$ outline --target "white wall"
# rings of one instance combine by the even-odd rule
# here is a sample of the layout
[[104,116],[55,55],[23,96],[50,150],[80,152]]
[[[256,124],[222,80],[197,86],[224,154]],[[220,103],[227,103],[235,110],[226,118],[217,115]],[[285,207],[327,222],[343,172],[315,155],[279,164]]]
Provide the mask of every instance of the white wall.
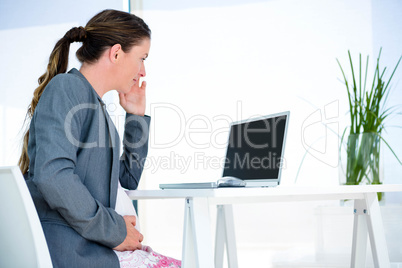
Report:
[[[219,7],[165,11],[145,9],[144,16],[153,30],[152,54],[147,63],[149,87],[149,98],[151,105],[157,106],[158,102],[166,102],[179,108],[186,118],[186,124],[179,124],[179,112],[161,108],[155,110],[154,130],[151,148],[153,154],[170,155],[169,150],[159,150],[160,143],[172,141],[179,135],[180,141],[173,150],[181,155],[202,151],[208,156],[224,156],[224,146],[215,147],[213,143],[200,151],[194,144],[209,139],[214,130],[222,125],[229,125],[223,119],[214,121],[214,117],[218,115],[228,116],[232,120],[238,120],[259,114],[263,115],[285,110],[291,110],[290,132],[287,147],[288,168],[284,172],[284,183],[291,182],[295,179],[296,171],[305,150],[301,141],[303,122],[317,109],[339,100],[339,112],[342,116],[346,109],[345,103],[346,95],[341,83],[336,80],[341,76],[335,57],[346,63],[347,49],[371,54],[372,48],[371,17],[371,5],[364,1],[356,2],[351,6],[339,1],[268,1],[260,3]],[[196,115],[203,115],[211,121],[212,130],[196,137],[201,141],[191,143],[185,134],[198,123],[202,127],[201,119],[192,126],[187,120]],[[197,168],[192,167],[183,175],[176,169],[164,170],[169,178],[176,177],[208,180],[212,176],[219,176],[221,172],[220,168],[209,169],[200,174]],[[330,170],[337,164],[336,158],[322,160],[328,163],[316,161],[319,169]],[[310,144],[324,132],[317,124],[317,129],[307,130],[316,137],[307,137],[306,146]],[[177,126],[172,124],[176,124],[185,130],[181,137]],[[302,171],[310,175],[306,166]],[[307,176],[302,176],[300,180],[308,180]]]
[[[390,72],[394,68],[398,59],[402,54],[402,3],[395,0],[391,1],[372,1],[372,15],[373,19],[372,23],[373,31],[373,48],[376,54],[382,46],[382,68],[387,66]],[[402,134],[401,123],[401,114],[391,118],[387,125],[390,126],[384,134],[385,138],[402,162],[402,148],[400,138]],[[385,151],[385,178],[388,183],[402,183],[402,169],[400,164],[387,148]],[[397,106],[399,113],[401,113],[402,95],[402,66],[400,65],[391,85],[392,90],[388,102],[388,107]],[[402,203],[402,195],[397,193],[387,195],[387,201],[398,203]]]
[[[359,52],[365,55],[370,54],[372,62],[377,55],[379,45],[384,46],[383,62],[391,68],[402,53],[393,39],[402,37],[397,24],[402,11],[400,2],[394,1],[381,2],[377,1],[301,1],[283,0],[278,1],[237,1],[233,3],[226,1],[221,5],[208,1],[193,3],[178,1],[153,1],[144,3],[143,16],[153,31],[151,53],[146,63],[149,107],[148,112],[152,117],[151,142],[145,177],[140,187],[144,189],[157,189],[159,183],[190,181],[214,181],[220,177],[222,170],[220,164],[225,154],[224,143],[227,136],[228,122],[286,110],[291,110],[291,118],[286,149],[286,167],[282,174],[283,184],[288,185],[293,184],[306,151],[310,150],[306,156],[297,180],[297,185],[338,185],[338,154],[339,138],[328,127],[340,135],[348,123],[346,90],[340,80],[342,76],[336,61],[337,57],[345,67],[348,63],[347,50],[351,50],[356,60]],[[235,206],[236,230],[240,249],[244,249],[282,246],[286,248],[302,245],[310,248],[314,244],[315,226],[313,210],[317,203],[269,205]],[[164,201],[140,201],[140,212],[147,242],[161,251],[172,250],[176,256],[180,256],[182,218],[182,201]],[[402,171],[399,164],[390,165],[392,157],[386,152],[386,180],[401,183],[393,178]],[[388,138],[402,157],[397,139],[399,133],[390,131]],[[400,124],[400,116],[390,120],[389,125]],[[400,198],[387,197],[388,201],[400,203]],[[400,96],[401,86],[394,88]],[[396,85],[401,75],[394,77]]]

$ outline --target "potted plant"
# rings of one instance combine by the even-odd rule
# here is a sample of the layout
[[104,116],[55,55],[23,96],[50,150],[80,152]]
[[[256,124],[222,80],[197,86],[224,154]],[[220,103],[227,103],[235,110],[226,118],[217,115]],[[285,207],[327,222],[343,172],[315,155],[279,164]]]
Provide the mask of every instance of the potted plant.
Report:
[[[350,51],[348,51],[351,71],[351,80],[348,79],[338,59],[338,61],[343,76],[347,91],[349,103],[350,121],[350,127],[345,128],[341,140],[340,151],[339,155],[341,158],[341,148],[348,128],[349,132],[346,142],[346,165],[341,165],[340,172],[340,176],[344,178],[343,184],[349,185],[368,184],[381,184],[382,181],[380,161],[381,157],[381,144],[384,143],[391,151],[398,161],[402,164],[388,143],[382,138],[382,133],[385,128],[384,124],[387,118],[396,111],[395,107],[386,108],[386,102],[390,92],[390,83],[397,69],[402,57],[400,57],[391,75],[386,79],[385,75],[386,67],[380,71],[380,64],[381,48],[377,60],[373,80],[370,88],[366,90],[368,71],[369,59],[368,55],[366,62],[364,71],[362,73],[362,61],[361,54],[359,54],[359,67],[357,75],[355,77],[355,70]],[[379,193],[378,198],[382,200],[382,193]]]

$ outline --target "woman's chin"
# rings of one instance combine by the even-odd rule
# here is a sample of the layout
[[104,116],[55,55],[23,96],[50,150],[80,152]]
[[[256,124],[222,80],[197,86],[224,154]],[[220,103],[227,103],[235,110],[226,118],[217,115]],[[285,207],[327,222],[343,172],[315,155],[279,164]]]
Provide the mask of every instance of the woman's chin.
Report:
[[123,89],[117,89],[115,90],[119,93],[126,94],[130,92],[131,90],[131,88],[127,88]]

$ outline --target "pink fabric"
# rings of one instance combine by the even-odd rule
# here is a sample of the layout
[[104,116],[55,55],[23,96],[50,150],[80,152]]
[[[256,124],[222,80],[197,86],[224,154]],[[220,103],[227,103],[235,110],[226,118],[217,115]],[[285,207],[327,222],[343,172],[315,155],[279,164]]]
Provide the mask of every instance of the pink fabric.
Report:
[[142,246],[141,250],[130,251],[118,252],[120,251],[115,251],[119,259],[121,268],[160,268],[164,267],[175,268],[181,267],[181,261],[168,257],[162,255],[153,251],[150,246]]
[[[153,251],[151,247],[143,245],[141,250],[129,251],[115,251],[115,252],[119,259],[120,263],[120,267],[125,268],[158,268],[167,267],[174,268],[181,267],[181,261],[168,257],[162,255]],[[139,221],[135,210],[130,199],[127,195],[119,182],[115,211],[121,215],[131,215],[137,217],[137,225],[134,227],[140,232]]]

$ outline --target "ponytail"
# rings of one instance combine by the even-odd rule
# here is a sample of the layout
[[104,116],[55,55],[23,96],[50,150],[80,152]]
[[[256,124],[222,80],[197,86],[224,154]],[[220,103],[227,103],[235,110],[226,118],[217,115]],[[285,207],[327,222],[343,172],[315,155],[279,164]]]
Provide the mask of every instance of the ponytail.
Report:
[[[30,104],[26,115],[26,119],[31,120],[37,105],[42,94],[45,88],[52,78],[61,73],[65,73],[67,69],[70,45],[73,42],[83,42],[86,38],[86,30],[82,27],[74,27],[66,33],[64,37],[59,40],[56,44],[49,58],[49,63],[48,63],[46,72],[38,79],[39,86],[34,91],[32,100]],[[28,149],[29,133],[29,128],[25,134],[23,138],[23,142],[22,151],[18,164],[21,171],[24,175],[28,171],[29,165]]]

